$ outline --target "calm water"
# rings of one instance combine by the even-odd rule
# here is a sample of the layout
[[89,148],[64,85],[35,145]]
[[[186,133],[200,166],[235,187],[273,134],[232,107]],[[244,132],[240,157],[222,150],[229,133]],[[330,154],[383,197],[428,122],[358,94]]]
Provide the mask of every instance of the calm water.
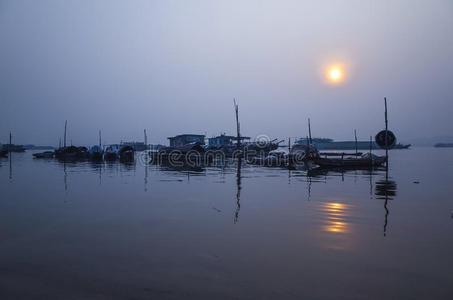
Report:
[[385,173],[358,171],[308,175],[304,172],[244,166],[238,181],[236,165],[202,170],[174,170],[152,166],[113,164],[63,164],[55,161],[33,160],[30,153],[13,154],[11,167],[8,159],[0,160],[0,299],[362,299],[453,299],[453,149],[416,148],[391,152],[390,183],[385,184]]

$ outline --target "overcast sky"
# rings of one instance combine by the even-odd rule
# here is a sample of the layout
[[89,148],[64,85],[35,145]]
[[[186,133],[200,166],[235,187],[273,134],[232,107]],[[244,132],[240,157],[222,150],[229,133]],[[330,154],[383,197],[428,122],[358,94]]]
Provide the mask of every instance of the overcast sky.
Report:
[[[283,0],[169,1],[44,1],[0,0],[0,142],[6,143],[11,129],[17,143],[56,144],[63,133],[65,118],[69,123],[68,137],[75,144],[96,144],[98,130],[102,130],[105,143],[114,143],[123,140],[142,140],[144,127],[148,130],[149,142],[166,144],[166,137],[182,133],[205,133],[210,136],[223,132],[235,133],[233,98],[239,102],[242,134],[250,136],[266,133],[272,137],[305,136],[307,132],[307,118],[311,117],[313,135],[353,140],[353,129],[357,128],[360,139],[367,139],[383,127],[383,96],[388,97],[390,126],[400,140],[433,135],[453,135],[453,4],[452,0],[438,1],[363,1],[287,1]],[[326,83],[322,76],[324,66],[339,62],[345,65],[347,80],[342,84],[333,86]]]

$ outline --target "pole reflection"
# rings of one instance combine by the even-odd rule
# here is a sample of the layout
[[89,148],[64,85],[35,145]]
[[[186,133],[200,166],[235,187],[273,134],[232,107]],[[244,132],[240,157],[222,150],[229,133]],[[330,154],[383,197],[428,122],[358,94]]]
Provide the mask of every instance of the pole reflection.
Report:
[[386,236],[387,232],[389,212],[389,206],[388,208],[389,200],[393,200],[396,195],[397,187],[397,186],[396,182],[389,179],[388,174],[387,173],[386,176],[384,180],[377,181],[375,184],[375,191],[376,199],[379,199],[384,200],[384,212],[385,210],[384,216],[383,235]]
[[240,203],[241,183],[241,174],[242,160],[240,156],[238,159],[236,178],[236,184],[237,188],[236,197],[236,205],[237,205],[234,218],[234,223],[235,225],[238,221],[240,209],[241,208]]
[[9,179],[11,182],[13,177],[12,173],[13,175],[12,168],[12,153],[10,150],[9,155]]

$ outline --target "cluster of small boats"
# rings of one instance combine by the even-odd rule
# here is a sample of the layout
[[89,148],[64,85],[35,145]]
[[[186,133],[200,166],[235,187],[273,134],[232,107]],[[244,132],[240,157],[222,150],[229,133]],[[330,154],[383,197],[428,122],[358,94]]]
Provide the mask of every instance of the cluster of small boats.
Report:
[[8,144],[0,144],[0,158],[3,158],[8,157],[8,153],[15,152],[25,152],[25,148],[21,145],[15,145],[10,143]]
[[54,151],[47,151],[33,154],[33,157],[39,159],[51,159],[55,158],[61,160],[68,160],[73,161],[82,160],[105,161],[113,161],[117,160],[124,161],[134,161],[134,150],[131,146],[125,145],[111,145],[104,147],[97,145],[89,148],[85,147],[79,147],[73,146],[61,147]]
[[[198,142],[189,143],[182,146],[162,147],[157,150],[146,150],[145,154],[149,163],[160,164],[174,163],[180,165],[205,165],[212,162],[230,158],[240,158],[249,164],[270,167],[297,168],[298,165],[310,166],[310,168],[341,168],[345,169],[358,168],[374,168],[386,164],[386,157],[374,155],[370,152],[364,153],[357,152],[353,153],[339,152],[320,152],[315,145],[308,143],[297,143],[287,148],[281,146],[273,141],[260,144],[254,143],[230,144],[219,147],[206,146]],[[54,151],[48,151],[32,154],[36,159],[54,159],[75,161],[80,160],[103,161],[118,161],[129,162],[134,161],[135,150],[132,146],[125,144],[115,144],[106,146],[96,145],[89,148],[72,146],[61,147]]]
[[258,165],[270,167],[287,167],[292,168],[299,164],[303,164],[318,168],[342,168],[346,169],[357,168],[372,168],[382,166],[387,160],[385,156],[378,156],[368,152],[363,154],[358,152],[354,153],[336,152],[337,153],[329,152],[321,153],[312,145],[295,144],[288,152],[280,150],[275,150],[260,156],[247,158],[247,162],[254,165]]

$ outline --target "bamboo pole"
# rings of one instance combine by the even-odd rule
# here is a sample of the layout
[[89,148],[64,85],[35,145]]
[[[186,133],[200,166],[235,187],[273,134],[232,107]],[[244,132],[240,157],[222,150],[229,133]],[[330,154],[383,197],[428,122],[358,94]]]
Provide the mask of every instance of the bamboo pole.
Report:
[[388,177],[388,118],[387,105],[387,101],[386,97],[384,97],[385,111],[385,146],[386,164],[386,171]]
[[64,148],[66,148],[67,144],[66,145],[67,133],[67,120],[65,120],[64,135]]
[[238,114],[238,106],[235,99],[234,100],[235,114],[236,118],[237,136],[237,148],[239,151],[241,143],[240,136],[240,126]]
[[145,150],[149,149],[148,148],[147,137],[147,133],[145,128],[144,130],[144,138]]

